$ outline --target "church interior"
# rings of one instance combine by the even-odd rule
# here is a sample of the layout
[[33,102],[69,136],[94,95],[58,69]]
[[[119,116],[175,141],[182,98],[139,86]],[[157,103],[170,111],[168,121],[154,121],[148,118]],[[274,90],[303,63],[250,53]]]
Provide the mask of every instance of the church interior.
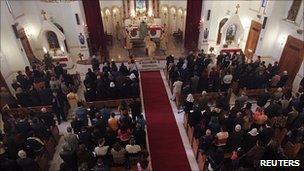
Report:
[[253,0],[247,1],[233,0],[35,0],[1,0],[1,41],[0,56],[1,60],[0,157],[0,170],[21,171],[118,171],[122,170],[143,171],[177,171],[191,170],[195,171],[266,170],[302,170],[304,162],[304,0]]

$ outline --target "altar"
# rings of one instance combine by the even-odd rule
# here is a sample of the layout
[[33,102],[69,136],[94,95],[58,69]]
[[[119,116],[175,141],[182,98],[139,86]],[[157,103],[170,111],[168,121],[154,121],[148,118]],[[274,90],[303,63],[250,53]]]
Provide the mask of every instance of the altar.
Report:
[[[147,27],[148,32],[148,36],[153,39],[159,39],[162,33],[162,27],[159,25],[151,25]],[[129,34],[131,40],[134,39],[140,39],[140,33],[139,26],[127,26],[126,28],[125,26],[126,33]]]
[[159,19],[158,11],[155,2],[150,0],[135,0],[134,3],[127,4],[125,5],[129,5],[129,8],[125,12],[128,17],[124,19],[123,23],[123,27],[126,35],[124,36],[129,36],[130,40],[139,39],[144,39],[146,35],[147,36],[148,36],[152,39],[159,39],[161,36],[163,28],[162,27],[162,23],[160,17]]

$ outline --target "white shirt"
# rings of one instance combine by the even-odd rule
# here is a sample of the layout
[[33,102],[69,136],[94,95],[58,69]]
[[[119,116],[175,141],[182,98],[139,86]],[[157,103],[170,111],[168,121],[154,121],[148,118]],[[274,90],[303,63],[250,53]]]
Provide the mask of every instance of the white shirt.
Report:
[[94,151],[97,156],[103,156],[107,154],[109,147],[110,146],[104,146],[100,147],[99,146],[95,147]]
[[137,153],[141,151],[141,147],[138,145],[131,145],[130,144],[126,145],[126,148],[125,148],[128,153],[133,153],[131,154]]
[[233,76],[230,74],[229,75],[225,75],[223,78],[223,82],[226,84],[230,84],[232,81]]
[[181,87],[182,89],[183,82],[179,81],[176,81],[175,83],[174,81],[173,88],[174,86],[173,91],[175,93],[180,93],[181,91]]

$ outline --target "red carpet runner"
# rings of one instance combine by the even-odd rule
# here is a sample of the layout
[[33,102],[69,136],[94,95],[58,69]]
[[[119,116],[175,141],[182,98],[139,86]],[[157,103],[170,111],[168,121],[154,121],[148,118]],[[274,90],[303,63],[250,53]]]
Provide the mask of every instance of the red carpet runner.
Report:
[[151,153],[152,167],[154,171],[172,171],[170,170],[179,171],[185,171],[190,170],[190,166],[186,156],[186,154],[179,132],[169,100],[159,71],[151,72],[141,72],[141,80],[143,95],[144,105],[147,122],[147,127],[149,143],[150,153]]

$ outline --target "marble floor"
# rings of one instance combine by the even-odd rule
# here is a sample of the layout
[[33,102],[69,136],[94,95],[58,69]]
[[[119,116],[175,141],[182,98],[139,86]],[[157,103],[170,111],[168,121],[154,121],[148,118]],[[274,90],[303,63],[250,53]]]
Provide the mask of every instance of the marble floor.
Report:
[[[155,53],[155,58],[158,59],[163,59],[170,54],[172,54],[176,57],[178,58],[183,56],[185,54],[185,50],[182,42],[179,42],[175,41],[173,37],[170,37],[168,42],[166,54],[157,47]],[[125,61],[129,60],[129,54],[127,50],[125,49],[122,41],[119,41],[115,39],[113,41],[113,45],[108,45],[110,60],[119,61]],[[145,47],[134,47],[132,51],[131,50],[131,54],[133,54],[135,58],[141,59],[142,58],[148,58],[147,54],[145,52]]]

